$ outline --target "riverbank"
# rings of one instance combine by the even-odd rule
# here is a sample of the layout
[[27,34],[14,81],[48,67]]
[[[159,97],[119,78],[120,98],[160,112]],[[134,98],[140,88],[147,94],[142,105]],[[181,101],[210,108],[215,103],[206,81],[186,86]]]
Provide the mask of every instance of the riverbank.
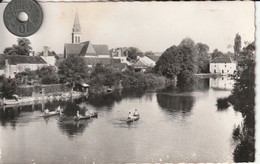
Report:
[[202,73],[198,74],[195,74],[196,77],[201,78],[212,78],[210,77],[215,78],[223,76],[223,74],[221,74],[217,73],[219,74],[215,73],[217,74],[211,73]]
[[74,91],[69,91],[71,92],[57,93],[51,93],[43,95],[32,96],[22,97],[16,97],[16,99],[1,99],[0,104],[0,105],[5,106],[13,106],[28,105],[36,103],[43,101],[63,100],[70,99],[74,99],[79,98],[84,96],[88,96],[88,94],[86,93]]

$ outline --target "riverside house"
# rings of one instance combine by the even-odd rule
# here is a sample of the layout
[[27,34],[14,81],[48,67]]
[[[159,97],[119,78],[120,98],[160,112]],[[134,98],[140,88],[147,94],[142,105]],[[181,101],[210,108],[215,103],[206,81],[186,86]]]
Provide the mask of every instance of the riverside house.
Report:
[[156,64],[156,63],[159,59],[160,56],[148,55],[138,58],[136,62],[132,65],[136,72],[137,71],[142,71],[142,72],[146,71],[147,68],[153,68]]
[[37,56],[30,56],[12,55],[2,55],[0,58],[0,66],[1,70],[0,71],[1,75],[5,75],[5,77],[7,77],[14,78],[17,73],[23,72],[27,69],[29,69],[33,71],[43,67],[45,67],[47,66],[47,62],[42,59],[41,57]]
[[233,60],[229,57],[218,57],[214,59],[210,62],[210,73],[219,74],[227,75],[230,74],[234,74],[236,71],[236,62],[232,61]]

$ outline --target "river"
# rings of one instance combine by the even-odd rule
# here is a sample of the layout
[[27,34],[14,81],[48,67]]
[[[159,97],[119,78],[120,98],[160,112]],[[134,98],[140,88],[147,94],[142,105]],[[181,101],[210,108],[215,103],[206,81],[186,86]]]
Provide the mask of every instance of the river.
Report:
[[[218,111],[216,104],[218,98],[230,96],[231,88],[219,83],[232,83],[232,80],[222,79],[206,79],[192,92],[175,92],[169,89],[141,91],[124,91],[120,93],[113,93],[98,97],[88,99],[84,98],[73,100],[57,100],[50,102],[44,102],[32,105],[16,107],[0,108],[0,163],[72,163],[104,163],[149,162],[153,163],[158,162],[233,162],[233,152],[237,143],[232,139],[232,133],[235,126],[241,123],[242,117],[240,113],[234,111],[231,105],[228,110],[222,111]],[[72,119],[78,109],[82,114],[87,108],[98,112],[98,118],[76,122]],[[46,108],[52,110],[60,105],[64,110],[65,115],[46,118],[38,117],[43,113],[42,110]],[[141,116],[139,120],[130,124],[125,123],[129,111],[133,111],[137,108]]]

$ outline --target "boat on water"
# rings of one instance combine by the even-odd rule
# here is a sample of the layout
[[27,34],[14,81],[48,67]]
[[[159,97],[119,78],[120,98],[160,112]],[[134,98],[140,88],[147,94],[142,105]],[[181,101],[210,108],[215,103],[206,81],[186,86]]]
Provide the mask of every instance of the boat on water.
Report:
[[48,117],[58,115],[62,114],[60,113],[62,112],[52,111],[46,114],[43,114],[39,117]]
[[78,121],[86,119],[95,118],[93,117],[98,117],[98,113],[96,112],[95,112],[91,115],[81,116],[79,117],[75,116],[74,119],[74,121]]
[[14,99],[9,99],[5,100],[4,98],[4,105],[18,105],[20,102]]
[[140,116],[139,115],[137,116],[133,116],[130,120],[129,118],[125,121],[128,123],[129,123],[139,120]]

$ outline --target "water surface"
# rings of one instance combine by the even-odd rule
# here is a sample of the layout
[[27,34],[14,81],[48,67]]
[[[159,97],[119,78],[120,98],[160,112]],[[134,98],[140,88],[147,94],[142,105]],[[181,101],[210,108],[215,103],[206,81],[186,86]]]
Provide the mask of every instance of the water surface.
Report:
[[[0,109],[0,137],[1,161],[5,163],[102,163],[116,162],[118,163],[131,162],[233,162],[233,152],[236,145],[232,138],[232,133],[234,126],[239,124],[242,120],[241,114],[234,111],[232,107],[222,113],[217,110],[216,102],[217,98],[229,96],[232,91],[221,88],[217,89],[215,84],[212,89],[208,80],[200,89],[192,92],[176,93],[170,90],[152,91],[143,92],[142,90],[110,94],[100,97],[84,99],[61,101],[56,101],[25,106],[5,108]],[[77,122],[73,121],[73,117],[78,109],[83,113],[85,108],[98,111],[99,117],[87,120]],[[44,108],[54,109],[59,105],[65,109],[65,116],[54,116],[47,119],[40,117]],[[125,123],[129,111],[133,111],[137,108],[141,117],[139,121],[129,124]]]

